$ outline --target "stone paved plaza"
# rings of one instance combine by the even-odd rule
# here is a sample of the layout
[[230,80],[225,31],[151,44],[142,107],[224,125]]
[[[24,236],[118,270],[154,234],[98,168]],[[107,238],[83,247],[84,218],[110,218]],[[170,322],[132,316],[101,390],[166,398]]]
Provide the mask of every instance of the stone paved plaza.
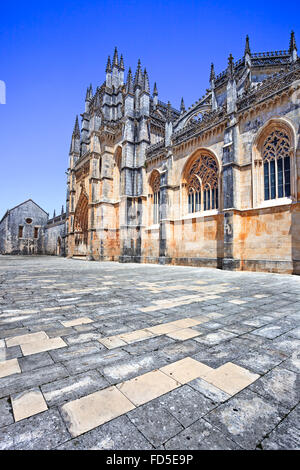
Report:
[[0,449],[264,449],[300,449],[299,402],[300,278],[296,276],[245,272],[229,272],[206,268],[90,262],[52,257],[1,257],[0,264]]

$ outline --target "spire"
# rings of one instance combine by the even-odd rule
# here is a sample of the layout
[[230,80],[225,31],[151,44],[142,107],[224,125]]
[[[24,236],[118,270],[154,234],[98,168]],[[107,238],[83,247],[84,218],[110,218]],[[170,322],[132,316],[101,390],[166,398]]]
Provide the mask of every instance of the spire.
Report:
[[113,68],[115,65],[118,69],[119,65],[118,60],[118,56],[117,47],[115,47],[113,59],[113,65],[112,63]]
[[149,79],[148,74],[146,70],[146,68],[144,69],[143,80],[143,89],[148,93],[150,93]]
[[120,60],[119,69],[124,71],[125,70],[124,65],[123,55],[121,53]]
[[185,106],[183,97],[182,96],[181,102],[181,106],[180,107],[181,113],[184,113],[185,111]]
[[231,53],[230,54],[228,60],[228,74],[230,79],[233,79],[234,73],[234,66],[233,57]]
[[90,100],[93,96],[93,93],[92,84],[90,84],[89,92],[90,96]]
[[78,119],[78,115],[76,115],[76,118],[74,127],[73,132],[73,136],[76,137],[80,138],[80,132]]
[[106,73],[110,73],[112,71],[110,57],[109,55],[108,57],[106,69]]
[[210,82],[214,81],[212,80],[215,80],[215,76],[214,65],[215,64],[211,63],[210,79]]
[[247,34],[246,39],[245,46],[244,57],[247,54],[251,55],[249,40],[249,36]]
[[291,31],[290,39],[289,50],[290,54],[293,50],[297,50],[295,38],[295,34],[294,31]]
[[62,205],[61,211],[61,215],[63,215],[64,211],[64,205]]
[[157,96],[158,94],[156,82],[154,83],[153,96]]
[[56,216],[56,212],[54,208],[53,217],[54,219]]
[[133,93],[133,85],[132,72],[130,67],[129,67],[127,76],[126,85],[126,92],[129,93]]
[[85,101],[88,101],[90,98],[90,87],[87,87],[86,96]]
[[141,68],[141,62],[139,58],[137,68],[134,81],[134,86],[142,86],[143,84],[143,78]]

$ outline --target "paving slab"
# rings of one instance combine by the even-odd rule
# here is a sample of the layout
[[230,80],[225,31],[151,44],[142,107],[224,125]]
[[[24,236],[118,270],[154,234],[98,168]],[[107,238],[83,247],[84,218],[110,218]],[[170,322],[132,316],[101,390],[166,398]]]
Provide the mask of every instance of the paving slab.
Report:
[[244,449],[252,450],[256,449],[265,436],[275,428],[286,414],[286,410],[277,405],[272,403],[250,390],[244,390],[237,395],[226,402],[220,405],[205,416],[205,420],[218,429],[225,435],[229,436],[233,441]]
[[187,357],[183,359],[163,367],[159,370],[183,385],[184,384],[196,378],[205,376],[214,370],[206,365],[190,357]]
[[196,422],[168,441],[164,446],[166,450],[242,450],[239,446],[222,432],[218,428],[214,427],[203,419],[201,419]]
[[82,435],[67,442],[57,447],[57,450],[141,450],[139,449],[150,450],[154,448],[150,443],[138,429],[132,423],[126,415],[113,419],[113,420],[101,426],[96,427],[94,430],[87,432]]
[[249,389],[254,391],[265,398],[271,403],[274,402],[291,410],[295,406],[300,402],[300,379],[297,373],[283,368],[283,367],[278,366],[266,374],[250,386]]
[[135,408],[132,402],[125,397],[116,387],[112,386],[112,387],[107,388],[70,402],[62,406],[61,411],[70,433],[74,438],[96,427],[121,415],[122,415]]
[[53,409],[5,427],[0,429],[0,450],[48,450],[56,448],[60,444],[70,439],[70,435],[67,430],[58,410]]
[[117,387],[135,406],[139,406],[172,390],[180,386],[179,382],[169,377],[165,374],[158,370],[155,370],[137,377],[135,378],[117,385]]
[[34,389],[30,389],[16,395],[12,395],[11,400],[14,418],[16,422],[20,421],[24,419],[32,416],[47,410],[48,408],[43,396],[40,390],[38,388]]
[[137,428],[155,448],[161,445],[179,432],[183,430],[183,427],[175,417],[167,411],[167,409],[161,406],[156,401],[152,401],[149,403],[141,406],[127,414],[128,417]]
[[200,418],[204,416],[217,405],[211,399],[206,397],[191,387],[189,383],[162,396],[151,402],[151,404],[157,403],[158,407],[167,410],[171,415],[175,417],[182,426],[187,427]]
[[[2,378],[15,374],[21,373],[21,370],[17,359],[9,359],[11,360],[6,360],[2,362],[0,362],[0,378]],[[1,387],[1,382],[0,385]]]
[[262,440],[261,444],[261,448],[265,450],[300,450],[300,409],[299,405],[289,413],[289,414],[266,438]]

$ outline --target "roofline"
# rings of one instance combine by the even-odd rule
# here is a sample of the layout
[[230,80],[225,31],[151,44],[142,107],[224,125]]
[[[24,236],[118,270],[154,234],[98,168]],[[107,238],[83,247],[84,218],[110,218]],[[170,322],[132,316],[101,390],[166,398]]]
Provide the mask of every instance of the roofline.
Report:
[[3,220],[10,212],[24,204],[30,201],[34,204],[40,209],[49,217],[49,213],[47,212],[40,206],[34,201],[32,200],[34,199],[28,198],[30,199],[26,200],[10,209],[7,210],[0,222],[0,224]]

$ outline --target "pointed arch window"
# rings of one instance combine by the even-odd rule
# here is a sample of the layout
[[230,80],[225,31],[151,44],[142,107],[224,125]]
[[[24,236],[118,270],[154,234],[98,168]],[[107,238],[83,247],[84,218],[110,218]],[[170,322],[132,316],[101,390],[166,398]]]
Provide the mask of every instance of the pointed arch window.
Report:
[[210,210],[214,209],[218,209],[219,185],[219,175],[218,164],[215,158],[211,155],[199,155],[193,162],[188,172],[187,179],[188,203],[188,212],[191,213]]
[[160,220],[160,175],[158,171],[155,171],[152,178],[151,185],[152,190],[153,194],[153,224],[158,224]]
[[262,153],[264,182],[264,199],[267,200],[285,197],[290,197],[291,193],[291,177],[290,173],[291,163],[290,159],[291,149],[290,140],[288,135],[285,131],[276,129],[270,133],[263,143]]

